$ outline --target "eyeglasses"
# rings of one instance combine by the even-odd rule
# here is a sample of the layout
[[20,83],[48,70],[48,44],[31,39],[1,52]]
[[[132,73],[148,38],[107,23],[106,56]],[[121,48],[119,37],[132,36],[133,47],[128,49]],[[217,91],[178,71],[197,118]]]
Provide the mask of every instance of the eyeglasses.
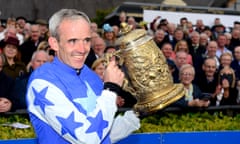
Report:
[[181,73],[182,76],[193,76],[193,74],[191,73]]

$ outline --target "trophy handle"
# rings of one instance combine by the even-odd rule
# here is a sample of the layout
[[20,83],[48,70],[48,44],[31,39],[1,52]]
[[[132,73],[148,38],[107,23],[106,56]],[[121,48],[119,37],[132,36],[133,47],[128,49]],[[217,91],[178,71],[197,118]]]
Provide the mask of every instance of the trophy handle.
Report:
[[[115,57],[119,59],[115,61],[119,62],[118,63],[119,67],[123,68],[121,67],[123,67],[124,59],[122,56],[122,49],[120,49],[112,53],[106,53],[104,56],[104,66],[107,67],[107,66],[114,56]],[[130,84],[126,76],[127,72],[126,74],[126,71],[123,70],[123,71],[125,75],[125,76],[122,87],[123,89],[124,90],[131,93],[132,95],[136,95],[136,92]]]

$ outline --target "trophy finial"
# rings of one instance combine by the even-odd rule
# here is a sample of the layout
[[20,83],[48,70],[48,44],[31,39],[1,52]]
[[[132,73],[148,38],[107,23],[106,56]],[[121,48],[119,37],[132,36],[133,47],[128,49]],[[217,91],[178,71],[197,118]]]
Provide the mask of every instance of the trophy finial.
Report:
[[132,30],[132,26],[127,24],[126,22],[122,22],[120,25],[120,33],[124,35],[128,33]]

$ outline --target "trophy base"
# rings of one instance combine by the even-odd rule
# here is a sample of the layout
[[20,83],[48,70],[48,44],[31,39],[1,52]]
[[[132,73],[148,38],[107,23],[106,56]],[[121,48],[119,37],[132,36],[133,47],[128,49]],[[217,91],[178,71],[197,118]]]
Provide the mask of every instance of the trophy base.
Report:
[[174,84],[172,88],[164,92],[162,92],[156,96],[153,97],[155,98],[144,102],[137,102],[134,106],[134,110],[141,115],[145,115],[150,114],[162,109],[171,104],[175,102],[180,99],[180,98],[184,96],[185,92],[184,88],[182,84]]

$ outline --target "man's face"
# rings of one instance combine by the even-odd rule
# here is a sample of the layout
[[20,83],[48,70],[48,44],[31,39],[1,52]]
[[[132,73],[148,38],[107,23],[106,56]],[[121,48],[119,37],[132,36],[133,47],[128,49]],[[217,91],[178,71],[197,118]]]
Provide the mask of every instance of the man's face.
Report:
[[204,63],[203,68],[204,71],[206,76],[214,76],[214,75],[216,71],[216,67],[217,69],[216,65],[216,61],[213,59],[209,59]]
[[93,49],[94,53],[100,57],[104,54],[105,47],[106,47],[104,40],[101,38],[96,38],[94,41]]
[[236,60],[240,61],[240,46],[239,46],[237,47],[236,47],[234,51],[234,55]]
[[40,27],[37,25],[33,25],[31,28],[31,39],[35,42],[39,40],[40,34]]
[[59,41],[55,38],[51,37],[49,39],[49,43],[52,49],[56,51],[58,58],[64,63],[76,69],[81,69],[84,64],[86,58],[90,50],[90,44],[91,34],[90,25],[86,20],[82,19],[76,19],[74,20],[64,19],[59,26],[58,33],[59,31]]
[[210,42],[207,47],[207,51],[208,51],[207,55],[211,57],[212,57],[216,56],[217,44],[216,42]]
[[48,61],[48,55],[47,55],[44,53],[40,53],[42,52],[38,53],[37,53],[35,57],[32,61],[32,67],[34,70],[40,66]]

